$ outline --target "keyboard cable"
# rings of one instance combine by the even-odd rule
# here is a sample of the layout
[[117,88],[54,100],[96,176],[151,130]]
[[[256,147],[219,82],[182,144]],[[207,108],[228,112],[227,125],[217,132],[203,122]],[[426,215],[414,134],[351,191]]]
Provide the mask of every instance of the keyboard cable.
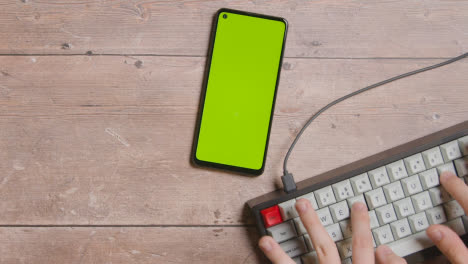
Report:
[[312,122],[321,114],[331,107],[349,98],[372,89],[388,83],[420,73],[444,66],[465,58],[468,57],[468,52],[461,55],[440,63],[430,66],[409,72],[402,74],[380,82],[371,85],[360,89],[356,91],[346,95],[333,101],[322,108],[317,112],[309,119],[298,133],[295,138],[290,147],[284,159],[283,168],[283,175],[281,177],[283,184],[283,188],[286,193],[294,192],[297,188],[295,181],[293,177],[293,174],[288,172],[287,167],[287,162],[291,153],[297,142],[303,133]]

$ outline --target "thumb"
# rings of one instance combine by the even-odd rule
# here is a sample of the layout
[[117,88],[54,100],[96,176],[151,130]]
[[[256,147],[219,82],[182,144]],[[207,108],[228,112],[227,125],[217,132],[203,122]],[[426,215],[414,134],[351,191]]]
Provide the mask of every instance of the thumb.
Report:
[[406,260],[396,255],[389,247],[385,245],[382,245],[377,248],[376,253],[377,264],[406,264]]

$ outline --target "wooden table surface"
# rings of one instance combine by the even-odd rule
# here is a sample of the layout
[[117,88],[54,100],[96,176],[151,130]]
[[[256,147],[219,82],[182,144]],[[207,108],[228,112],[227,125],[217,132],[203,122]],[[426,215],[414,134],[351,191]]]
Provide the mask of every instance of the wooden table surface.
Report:
[[[306,1],[256,0],[252,1],[121,1],[0,0],[0,263],[263,263],[254,241],[258,238],[244,203],[248,200],[278,187],[282,160],[294,136],[311,114],[332,100],[365,86],[398,74],[436,63],[468,51],[468,1],[417,0],[399,1],[350,0]],[[213,14],[221,7],[226,7],[286,17],[290,24],[265,173],[257,178],[192,167],[189,160]],[[376,153],[466,120],[468,115],[468,59],[448,66],[398,81],[348,100],[327,111],[311,125],[292,154],[289,165],[298,181]]]

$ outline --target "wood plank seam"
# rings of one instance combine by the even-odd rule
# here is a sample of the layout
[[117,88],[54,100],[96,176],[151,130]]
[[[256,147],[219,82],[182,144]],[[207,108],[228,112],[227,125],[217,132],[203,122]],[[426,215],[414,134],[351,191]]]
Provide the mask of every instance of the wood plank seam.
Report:
[[[188,55],[166,54],[148,54],[144,53],[142,54],[134,53],[136,54],[116,53],[96,53],[88,54],[84,53],[60,54],[51,54],[21,53],[0,53],[0,56],[21,56],[19,57],[35,56],[39,57],[54,56],[64,57],[71,56],[69,57],[78,56],[106,56],[113,57],[111,56],[121,57],[119,56],[127,57],[131,56],[148,57],[173,57],[196,58],[205,58],[208,56],[198,55]],[[456,53],[454,56],[448,57],[331,57],[309,56],[284,56],[285,59],[301,59],[334,60],[344,60],[342,59],[351,60],[417,60],[440,59],[450,59],[457,55]]]
[[121,228],[119,227],[128,228],[154,228],[169,227],[192,228],[216,228],[220,227],[231,228],[236,228],[240,227],[251,228],[256,226],[253,224],[249,224],[227,225],[224,224],[220,225],[130,225],[76,225],[72,224],[68,225],[67,224],[63,225],[0,225],[0,228],[27,228],[31,227],[44,228],[50,228],[73,227],[77,227],[104,228]]

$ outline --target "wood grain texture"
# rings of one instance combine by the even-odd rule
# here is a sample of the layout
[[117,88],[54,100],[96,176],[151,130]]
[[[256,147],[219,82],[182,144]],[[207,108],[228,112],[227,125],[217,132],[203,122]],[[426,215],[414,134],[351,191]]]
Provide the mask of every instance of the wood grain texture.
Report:
[[5,264],[32,263],[46,263],[50,264],[69,263],[99,263],[104,264],[111,263],[115,264],[124,263],[238,263],[248,264],[261,263],[260,255],[254,245],[250,243],[257,238],[249,237],[253,230],[245,228],[230,227],[226,228],[190,228],[180,227],[162,228],[158,227],[140,228],[122,228],[112,227],[98,228],[60,227],[50,228],[42,227],[40,228],[0,228],[0,263]]
[[[244,208],[245,201],[274,189],[279,179],[283,157],[294,135],[311,114],[330,101],[364,86],[404,72],[435,63],[441,60],[406,60],[288,59],[284,62],[265,173],[255,178],[191,167],[189,161],[204,64],[204,58],[181,57],[70,56],[0,57],[1,72],[0,79],[0,208],[2,225],[77,224],[121,225],[136,224],[177,225],[229,225],[250,223]],[[293,152],[289,166],[298,181],[463,121],[468,114],[467,60],[393,83],[349,100],[329,110],[311,126]]]
[[84,54],[88,52],[100,54],[141,54],[206,56],[209,36],[213,14],[221,7],[225,7],[286,17],[290,26],[285,55],[290,57],[451,57],[466,51],[468,44],[468,1],[419,0],[379,1],[368,0],[298,1],[282,1],[278,0],[266,1],[143,1],[139,0],[127,1],[87,1],[83,0],[67,1],[1,0],[0,5],[0,54]]
[[[344,0],[316,1],[157,1],[135,0],[72,1],[0,0],[0,263],[265,263],[254,244],[258,240],[244,203],[248,200],[277,188],[284,155],[294,136],[310,115],[332,100],[372,83],[466,52],[468,43],[468,1],[419,0],[399,1]],[[246,177],[218,171],[195,168],[189,162],[192,141],[213,14],[221,7],[226,7],[286,17],[289,22],[289,30],[265,173],[259,177]],[[298,181],[466,120],[468,113],[468,60],[393,83],[344,102],[326,112],[306,132],[291,156],[289,168]]]

